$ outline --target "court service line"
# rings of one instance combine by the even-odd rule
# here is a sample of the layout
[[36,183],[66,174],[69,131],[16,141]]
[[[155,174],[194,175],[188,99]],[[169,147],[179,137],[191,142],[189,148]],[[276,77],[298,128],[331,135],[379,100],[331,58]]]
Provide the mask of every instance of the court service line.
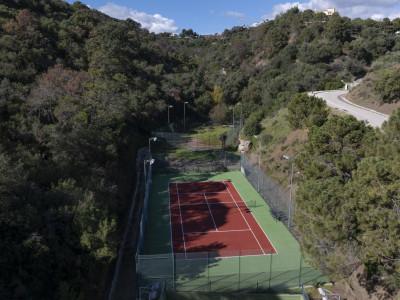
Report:
[[241,214],[246,223],[250,229],[250,231],[251,231],[259,246],[263,253],[264,255],[265,253],[261,245],[253,231],[251,227],[247,221],[238,205],[237,205],[235,200],[230,191],[225,182],[224,183],[224,184],[229,193],[231,197],[235,203]]
[[[182,203],[181,206],[193,206],[206,205],[205,203]],[[235,202],[217,202],[215,203],[208,203],[209,205],[213,205],[228,204],[232,204]],[[237,201],[237,203],[242,203],[246,204],[246,208],[247,206],[247,205],[245,201]],[[177,206],[180,204],[172,204],[170,206]]]
[[218,233],[218,229],[215,222],[213,215],[211,211],[211,209],[206,196],[204,192],[204,197],[206,201],[208,208],[212,218],[212,220],[214,224],[216,230]]
[[245,229],[243,230],[230,230],[220,231],[216,231],[200,232],[188,232],[184,234],[205,234],[219,232],[217,233],[222,233],[237,232],[252,231],[249,229]]
[[187,257],[186,250],[186,246],[184,233],[183,224],[181,209],[180,202],[178,186],[177,182],[176,184],[176,188],[178,200],[180,216],[181,222],[182,234],[184,245],[185,253],[186,259]]
[[211,192],[207,191],[209,192],[198,192],[200,193],[192,192],[188,193],[190,192],[185,193],[187,192],[182,192],[179,194],[184,195],[203,195],[204,193],[207,194],[228,194],[228,192]]

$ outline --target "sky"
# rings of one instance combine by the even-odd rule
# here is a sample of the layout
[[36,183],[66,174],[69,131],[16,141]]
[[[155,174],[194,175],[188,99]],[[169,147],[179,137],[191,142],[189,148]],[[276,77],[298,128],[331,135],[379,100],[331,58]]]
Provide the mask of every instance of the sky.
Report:
[[[246,25],[250,26],[268,19],[272,20],[278,14],[296,5],[300,10],[310,9],[315,10],[321,10],[334,7],[340,15],[352,18],[359,17],[363,19],[371,18],[376,20],[380,20],[386,17],[392,19],[400,17],[400,0],[308,0],[296,2],[286,2],[282,0],[185,0],[79,0],[83,3],[106,14],[118,19],[125,19],[130,18],[138,22],[151,32],[159,33],[164,32],[179,33],[184,29],[191,29],[200,35],[219,34],[232,27]],[[71,4],[75,1],[67,0]]]

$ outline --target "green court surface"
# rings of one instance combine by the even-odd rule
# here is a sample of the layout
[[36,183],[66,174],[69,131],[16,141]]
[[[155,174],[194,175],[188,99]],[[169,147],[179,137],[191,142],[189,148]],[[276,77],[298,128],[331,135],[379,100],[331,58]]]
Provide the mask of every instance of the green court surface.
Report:
[[[325,278],[321,272],[310,267],[301,257],[298,243],[284,225],[272,217],[268,206],[257,192],[247,180],[240,171],[235,172],[175,175],[154,175],[149,204],[148,224],[142,255],[138,256],[138,270],[141,286],[156,281],[165,281],[169,290],[205,292],[259,292],[273,289],[277,290],[304,285],[326,282]],[[278,253],[271,255],[224,257],[211,258],[205,253],[199,253],[199,259],[189,260],[173,260],[171,242],[168,183],[171,182],[226,181],[231,180],[244,201],[252,204],[250,210]]]
[[182,300],[229,300],[233,299],[248,300],[257,300],[261,299],[266,300],[302,300],[304,299],[302,295],[295,295],[263,294],[256,294],[252,295],[246,294],[234,294],[224,295],[218,294],[184,293],[167,293],[167,299]]

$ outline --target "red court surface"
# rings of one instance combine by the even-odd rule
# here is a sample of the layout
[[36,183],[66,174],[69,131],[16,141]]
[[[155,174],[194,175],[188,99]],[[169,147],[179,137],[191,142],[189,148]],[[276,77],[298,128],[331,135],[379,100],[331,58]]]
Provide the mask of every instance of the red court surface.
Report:
[[260,255],[274,254],[276,252],[266,235],[232,183],[226,180],[225,182],[202,182],[180,183],[169,183],[169,198],[173,250],[175,254],[184,259],[195,257],[195,253],[207,252],[209,255],[223,257],[233,256]]

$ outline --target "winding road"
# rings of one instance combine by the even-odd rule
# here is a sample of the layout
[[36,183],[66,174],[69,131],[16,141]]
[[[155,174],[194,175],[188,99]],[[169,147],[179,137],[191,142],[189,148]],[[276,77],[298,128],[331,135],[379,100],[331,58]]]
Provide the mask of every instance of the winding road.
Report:
[[[318,91],[314,92],[314,96],[321,98],[325,100],[328,106],[332,107],[352,115],[359,120],[364,120],[368,124],[374,127],[380,127],[384,121],[388,120],[389,116],[387,115],[352,103],[345,98],[345,95],[349,92],[346,90],[331,90],[329,91]],[[310,92],[309,95],[313,95]]]

